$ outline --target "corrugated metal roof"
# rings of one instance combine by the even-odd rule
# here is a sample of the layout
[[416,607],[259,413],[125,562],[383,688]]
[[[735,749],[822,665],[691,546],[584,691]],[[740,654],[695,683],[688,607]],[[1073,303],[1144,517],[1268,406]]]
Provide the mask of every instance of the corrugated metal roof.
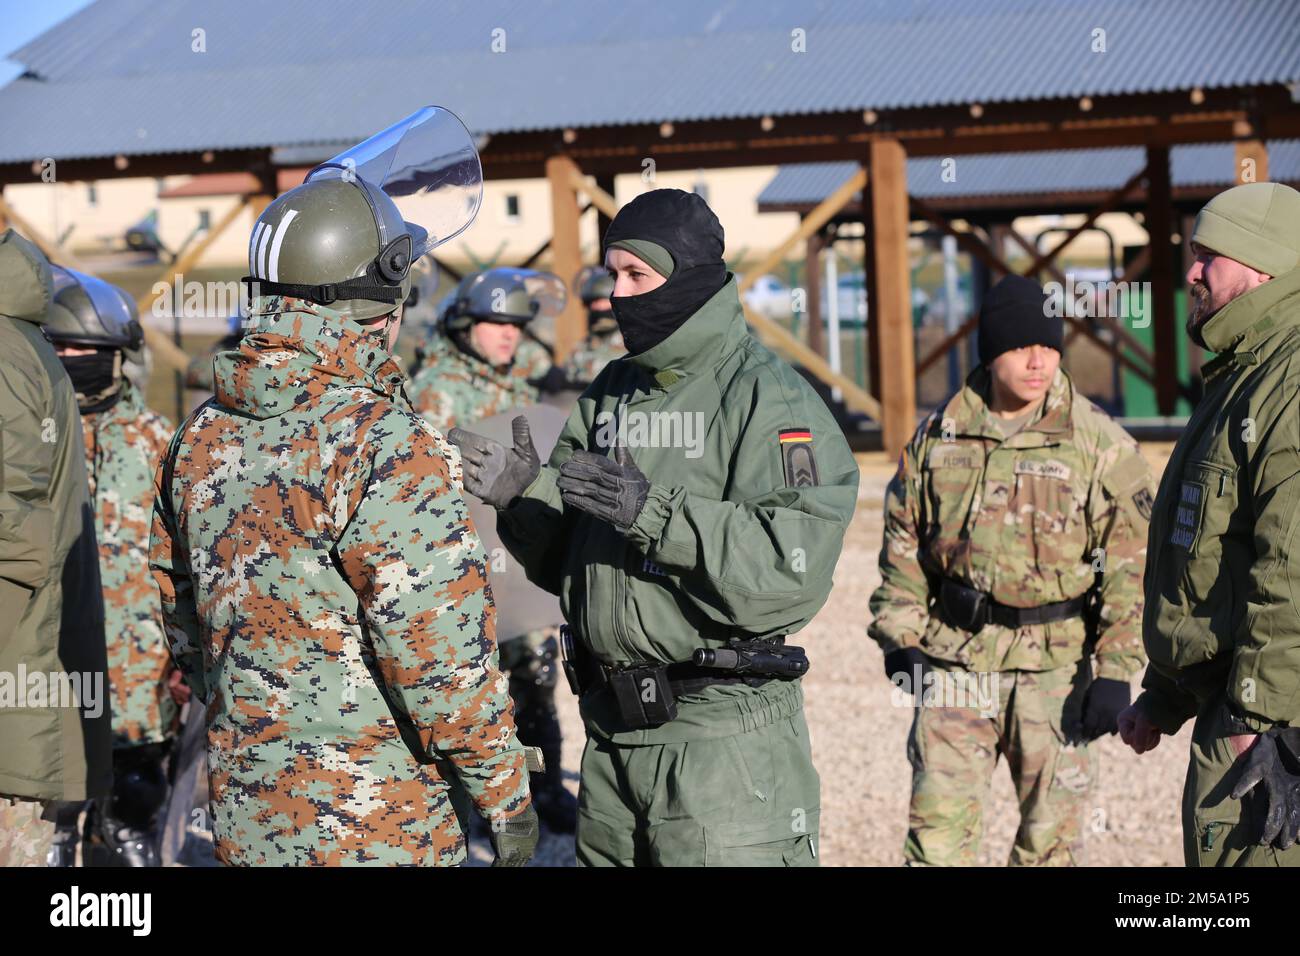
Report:
[[[1091,192],[1117,189],[1145,166],[1145,152],[1140,146],[1122,148],[960,156],[951,158],[951,180],[945,178],[945,158],[936,157],[912,158],[907,162],[908,193],[920,199],[1028,195],[1058,192]],[[857,170],[855,162],[783,165],[757,198],[760,205],[810,205],[825,199]],[[1177,187],[1229,185],[1235,181],[1235,152],[1232,143],[1178,146],[1170,149],[1171,183]],[[1269,180],[1300,183],[1300,139],[1269,142]]]
[[[474,131],[488,133],[649,122],[678,121],[1120,94],[1300,81],[1300,0],[909,0],[842,2],[657,0],[656,4],[609,4],[588,0],[516,0],[497,4],[451,0],[433,6],[417,0],[387,0],[381,5],[344,0],[232,0],[159,4],[144,0],[101,0],[11,55],[29,73],[0,90],[0,162],[354,140],[429,102],[453,108]],[[805,31],[806,52],[793,51],[795,30]],[[1105,30],[1105,52],[1093,51],[1096,29]],[[205,52],[193,50],[195,29],[204,29]]]

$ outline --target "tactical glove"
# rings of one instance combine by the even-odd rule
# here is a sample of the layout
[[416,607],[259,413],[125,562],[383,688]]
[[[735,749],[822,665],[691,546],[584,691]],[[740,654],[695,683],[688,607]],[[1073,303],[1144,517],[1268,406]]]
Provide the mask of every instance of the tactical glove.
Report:
[[523,867],[531,858],[539,840],[539,823],[536,810],[531,802],[526,809],[513,817],[491,820],[490,838],[495,854],[493,867]]
[[649,481],[636,465],[626,447],[616,445],[614,459],[582,450],[575,451],[572,457],[561,466],[557,485],[564,503],[609,523],[621,533],[626,534],[643,508],[650,486]]
[[1118,715],[1131,704],[1131,689],[1128,682],[1100,677],[1091,683],[1085,698],[1082,719],[1082,736],[1085,741],[1095,740],[1105,735],[1117,733],[1118,727]]
[[[898,648],[885,655],[884,665],[887,678],[907,691],[915,696],[920,696],[924,689],[926,675],[932,671],[928,657],[917,647]],[[903,685],[896,677],[900,675],[906,675],[907,684]]]
[[1271,844],[1278,849],[1285,850],[1295,844],[1300,836],[1300,727],[1274,728],[1260,735],[1246,755],[1243,774],[1230,795],[1237,800],[1253,790],[1265,806],[1264,823],[1258,842],[1261,846]]
[[1083,722],[1086,702],[1093,680],[1091,659],[1086,655],[1078,661],[1071,689],[1063,703],[1061,722],[1062,731],[1067,744],[1078,746],[1088,741],[1083,729]]
[[510,449],[492,439],[454,427],[447,436],[450,441],[458,446],[462,453],[464,486],[467,491],[489,504],[499,509],[508,507],[536,478],[540,470],[540,459],[534,447],[526,417],[518,416],[512,420],[514,447]]

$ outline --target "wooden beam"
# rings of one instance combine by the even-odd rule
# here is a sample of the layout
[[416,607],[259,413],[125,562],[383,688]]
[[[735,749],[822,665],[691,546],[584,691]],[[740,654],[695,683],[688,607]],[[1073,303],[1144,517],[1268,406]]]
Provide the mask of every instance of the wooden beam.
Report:
[[[1090,228],[1101,215],[1116,208],[1133,189],[1147,177],[1149,170],[1143,169],[1130,178],[1124,185],[1110,195],[1105,202],[1094,208],[1082,222],[1068,233],[1058,244],[1048,251],[1039,253],[1029,268],[1024,271],[1023,275],[1032,277],[1048,263],[1052,261],[1080,234]],[[1169,202],[1168,190],[1165,191],[1165,202]]]
[[[154,285],[164,284],[167,289],[173,289],[178,276],[193,268],[216,240],[246,209],[252,207],[256,216],[261,214],[254,197],[244,197],[241,201],[233,205],[221,219],[210,229],[205,237],[196,243],[181,257],[173,261],[150,285],[150,290],[137,300],[137,307],[141,316],[149,315],[154,304],[165,292],[154,292]],[[183,373],[192,359],[161,330],[142,322],[147,342],[160,362],[175,371]],[[260,197],[266,200],[261,209],[270,203],[269,197]]]
[[0,189],[0,217],[7,219],[14,229],[37,246],[50,262],[84,273],[90,273],[72,254],[47,238],[27,220],[6,203]]
[[747,273],[738,290],[742,297],[759,277],[775,268],[795,246],[817,232],[859,191],[867,184],[867,172],[860,167],[855,173],[806,215],[797,229]]
[[[532,268],[541,257],[551,247],[551,240],[549,237],[538,247],[520,264],[519,268],[527,269]],[[588,203],[579,210],[579,219],[594,206],[590,203]]]
[[947,352],[975,330],[978,325],[978,313],[968,317],[961,326],[936,345],[928,355],[918,362],[915,375],[918,379],[936,363],[945,356]]
[[[552,271],[562,277],[566,284],[581,270],[578,194],[575,190],[582,179],[579,169],[571,157],[564,154],[555,154],[546,159],[546,173],[550,186],[552,217]],[[563,310],[556,320],[554,350],[554,361],[558,364],[563,363],[573,348],[581,342],[585,332],[585,325],[581,303],[577,296],[568,296]]]
[[766,345],[790,360],[799,363],[826,384],[839,389],[846,407],[864,414],[878,422],[882,421],[883,413],[881,405],[854,381],[832,370],[826,360],[809,348],[776,322],[745,307],[742,302],[742,309],[749,325]]
[[1147,151],[1148,206],[1145,219],[1151,257],[1152,300],[1149,304],[1152,320],[1157,404],[1160,414],[1169,416],[1175,413],[1179,389],[1177,369],[1177,336],[1174,294],[1174,258],[1171,240],[1173,215],[1168,146],[1148,146]]
[[604,215],[612,220],[617,214],[619,207],[614,197],[598,185],[582,174],[575,164],[568,178],[569,186],[577,193],[585,194],[593,205]]
[[[815,233],[806,239],[805,260],[805,305],[808,327],[806,331],[809,348],[820,356],[826,356],[825,337],[822,321],[820,252],[826,245],[820,233]],[[835,290],[828,290],[828,294],[835,294]]]
[[883,445],[887,457],[896,456],[910,438],[916,427],[916,374],[911,306],[908,244],[910,233],[909,202],[906,173],[906,153],[899,142],[875,141],[870,144],[866,156],[870,177],[867,186],[872,219],[877,311],[868,315],[868,331],[879,342]]

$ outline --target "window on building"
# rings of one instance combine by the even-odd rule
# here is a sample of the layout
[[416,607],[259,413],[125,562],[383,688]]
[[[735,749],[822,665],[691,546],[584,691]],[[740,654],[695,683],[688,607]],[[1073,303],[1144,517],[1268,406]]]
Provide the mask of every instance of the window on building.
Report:
[[520,206],[518,194],[505,194],[505,213],[507,221],[513,222],[518,221],[520,213]]
[[210,214],[210,210],[206,209],[201,209],[198,211],[199,219],[198,229],[205,231],[211,229]]
[[90,207],[94,207],[97,206],[97,190],[95,182],[91,182],[87,184],[87,202]]
[[157,195],[161,196],[162,193],[166,187],[164,178],[156,178],[156,187]]
[[694,183],[692,191],[703,199],[707,205],[709,201],[709,188],[707,183],[703,180],[698,180]]

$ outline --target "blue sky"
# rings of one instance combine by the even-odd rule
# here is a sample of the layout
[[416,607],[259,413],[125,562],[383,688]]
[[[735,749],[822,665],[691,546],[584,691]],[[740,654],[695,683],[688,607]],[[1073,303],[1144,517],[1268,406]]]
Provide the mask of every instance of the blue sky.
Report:
[[8,59],[9,54],[72,14],[90,5],[91,0],[44,0],[34,3],[29,0],[0,0],[0,86],[7,84],[22,72],[22,66]]

